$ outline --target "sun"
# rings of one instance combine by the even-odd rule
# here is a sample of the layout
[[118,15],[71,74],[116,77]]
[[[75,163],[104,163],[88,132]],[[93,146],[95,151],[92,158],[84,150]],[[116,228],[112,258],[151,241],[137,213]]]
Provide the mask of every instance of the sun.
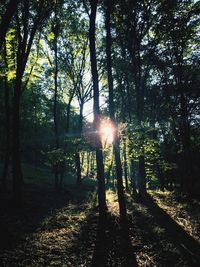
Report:
[[104,146],[109,145],[113,143],[115,131],[115,128],[113,124],[110,120],[111,119],[103,119],[101,120],[100,131],[101,138],[103,145]]

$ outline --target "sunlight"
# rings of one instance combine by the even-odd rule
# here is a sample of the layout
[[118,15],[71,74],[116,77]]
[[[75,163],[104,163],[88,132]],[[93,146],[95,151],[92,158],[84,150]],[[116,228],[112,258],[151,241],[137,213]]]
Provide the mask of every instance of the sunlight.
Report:
[[100,132],[103,145],[104,146],[112,144],[114,138],[115,128],[112,122],[108,119],[103,119],[101,122],[100,128]]

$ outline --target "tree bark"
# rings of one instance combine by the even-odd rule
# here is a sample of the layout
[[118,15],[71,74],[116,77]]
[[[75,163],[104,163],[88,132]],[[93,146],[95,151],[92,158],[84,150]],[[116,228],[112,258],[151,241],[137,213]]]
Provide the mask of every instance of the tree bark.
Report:
[[128,169],[127,162],[126,147],[126,140],[124,140],[123,149],[123,162],[124,176],[126,188],[127,193],[129,191],[128,178],[128,171],[127,167]]
[[[80,152],[76,152],[75,157],[76,166],[77,176],[77,183],[79,186],[82,182],[81,171],[81,167]],[[80,135],[82,137],[83,117],[83,107],[84,105],[82,101],[80,104],[79,124],[78,127],[78,135]]]
[[183,151],[182,170],[183,171],[182,178],[182,182],[181,182],[183,190],[191,195],[192,195],[193,189],[193,176],[191,158],[191,147],[190,142],[191,144],[190,137],[190,127],[188,119],[188,114],[187,107],[186,98],[183,92],[181,92],[180,104],[181,110],[181,136]]
[[20,1],[18,0],[10,0],[6,8],[6,11],[1,20],[0,29],[0,50],[5,39],[6,33],[9,27],[11,21],[17,9],[17,7]]
[[96,50],[96,46],[95,41],[96,43],[95,30],[95,25],[97,8],[98,0],[90,0],[91,11],[90,16],[89,40],[90,56],[91,65],[92,79],[93,85],[94,103],[93,107],[94,115],[94,128],[96,132],[95,138],[96,154],[97,171],[98,187],[98,191],[99,209],[100,217],[104,218],[106,213],[107,207],[106,202],[105,183],[104,172],[103,157],[102,150],[102,146],[99,133],[100,121],[99,98],[99,93],[98,74],[97,67]]
[[[4,80],[4,84],[5,102],[5,119],[6,137],[6,143],[4,160],[3,167],[2,179],[2,183],[1,186],[3,191],[5,191],[7,187],[7,180],[9,163],[10,153],[10,96],[9,87],[7,79],[7,77],[5,77]],[[6,70],[8,67],[7,60],[6,45],[5,43],[4,53],[5,61]]]
[[86,156],[87,160],[87,164],[86,175],[88,177],[89,176],[90,168],[90,153],[91,152],[87,151],[87,158]]
[[105,17],[106,39],[106,45],[107,67],[108,83],[109,89],[109,110],[110,118],[114,124],[115,128],[115,131],[113,141],[113,150],[115,159],[116,167],[117,184],[118,198],[120,212],[120,216],[125,228],[126,222],[126,205],[125,201],[123,184],[122,173],[122,167],[120,155],[120,146],[117,128],[115,120],[114,110],[113,91],[113,83],[112,68],[111,47],[111,41],[110,20],[110,10],[111,6],[110,5],[110,1],[105,1]]
[[23,67],[18,67],[18,69],[16,77],[14,89],[13,106],[13,122],[12,129],[13,127],[12,140],[12,151],[13,171],[13,186],[14,200],[16,204],[20,204],[21,203],[22,191],[22,186],[23,180],[21,164],[20,140],[20,100],[21,92],[22,78],[22,74],[23,70],[21,68]]
[[133,159],[131,159],[130,166],[130,173],[132,188],[132,192],[135,197],[137,194],[136,185],[136,181],[135,168],[135,164]]
[[81,175],[81,170],[80,155],[78,151],[75,155],[76,168],[77,174],[77,183],[79,186],[82,182]]
[[[55,11],[55,25],[53,25],[54,38],[53,42],[54,58],[55,65],[54,68],[54,105],[53,109],[54,123],[55,144],[55,148],[56,150],[59,149],[59,142],[58,123],[58,43],[57,45],[58,39],[58,27],[57,8],[57,4],[56,2]],[[59,187],[59,164],[57,161],[55,164],[54,180],[55,182],[55,190],[61,189]]]

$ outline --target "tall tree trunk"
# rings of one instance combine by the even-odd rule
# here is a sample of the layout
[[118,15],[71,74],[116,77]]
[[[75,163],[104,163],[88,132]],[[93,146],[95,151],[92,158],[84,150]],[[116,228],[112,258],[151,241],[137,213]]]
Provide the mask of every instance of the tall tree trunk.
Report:
[[[3,191],[5,191],[7,187],[7,180],[9,163],[10,153],[10,96],[9,87],[7,79],[7,77],[5,77],[4,80],[4,84],[5,102],[5,119],[6,137],[6,143],[4,160],[3,167],[2,179],[2,183],[1,186]],[[5,60],[6,70],[8,66],[7,61],[6,45],[5,44],[4,53]]]
[[122,172],[122,167],[120,155],[120,147],[118,134],[114,113],[113,89],[113,82],[112,69],[111,48],[111,41],[110,20],[110,10],[111,6],[110,5],[110,1],[105,1],[105,11],[106,9],[105,17],[106,39],[106,45],[107,67],[108,80],[109,90],[109,108],[110,118],[113,122],[116,129],[114,134],[113,143],[113,150],[115,159],[116,167],[117,184],[118,194],[118,199],[121,219],[125,227],[126,223],[126,205],[125,201],[123,185]]
[[90,16],[89,40],[90,55],[91,67],[93,86],[94,100],[93,112],[94,110],[94,128],[96,132],[95,138],[96,152],[97,173],[98,185],[98,193],[99,207],[100,217],[104,218],[106,213],[107,208],[106,201],[105,185],[104,170],[103,160],[102,147],[101,141],[99,133],[100,121],[99,99],[99,87],[98,80],[97,61],[96,57],[95,30],[95,25],[97,8],[98,0],[90,0],[91,11]]
[[110,118],[113,122],[115,126],[115,131],[113,141],[113,149],[115,160],[116,168],[117,184],[117,188],[119,207],[120,212],[121,234],[121,246],[126,255],[124,265],[127,266],[136,266],[136,262],[135,255],[133,255],[131,242],[129,236],[129,231],[127,222],[126,211],[126,205],[124,193],[122,174],[122,167],[120,155],[120,146],[118,134],[117,127],[115,120],[114,110],[113,91],[113,82],[112,69],[111,46],[111,37],[110,20],[111,8],[112,4],[110,0],[105,0],[105,17],[106,39],[106,46],[107,66],[107,70],[109,90],[109,108]]
[[23,71],[22,73],[21,67],[18,67],[16,77],[14,88],[13,107],[13,119],[12,146],[12,151],[13,171],[13,186],[14,200],[16,204],[20,204],[22,195],[22,184],[23,180],[21,164],[20,142],[20,98],[21,94],[22,76]]
[[137,195],[136,184],[136,179],[135,168],[135,164],[133,159],[131,159],[130,166],[130,173],[132,188],[132,192],[135,197]]
[[71,105],[72,98],[70,98],[67,105],[67,109],[66,122],[66,131],[68,134],[69,130],[70,124],[70,119]]
[[77,183],[79,186],[82,182],[81,175],[81,170],[80,155],[78,151],[75,155],[76,168],[77,174]]
[[181,170],[182,168],[181,182],[182,190],[191,195],[192,195],[193,187],[193,175],[192,171],[191,152],[191,148],[190,131],[189,114],[187,104],[187,99],[185,93],[184,95],[183,74],[183,54],[182,49],[180,54],[177,53],[175,54],[177,62],[177,73],[175,73],[175,75],[177,83],[177,88],[179,92],[180,96],[180,109],[181,120],[180,127],[181,133],[180,138],[182,145],[183,152],[182,163]]
[[113,163],[113,152],[111,156],[111,161],[108,168],[107,175],[107,183],[109,186],[110,182],[112,173]]
[[127,193],[129,191],[128,180],[128,168],[127,164],[126,149],[126,143],[124,143],[124,149],[123,153],[124,161],[124,167],[123,165],[124,169],[124,177],[126,188]]
[[[77,184],[80,185],[82,181],[81,176],[81,167],[80,152],[76,152],[75,157],[76,166],[77,176]],[[80,135],[82,137],[83,117],[83,107],[84,105],[82,101],[80,104],[79,122],[78,129],[78,135]]]
[[[58,30],[57,11],[57,7],[56,5],[55,16],[55,23],[53,31],[54,31],[54,57],[55,61],[54,78],[54,114],[54,125],[55,143],[55,149],[59,149],[59,143],[58,124],[58,43],[57,45],[58,37]],[[55,171],[54,175],[55,183],[55,189],[58,190],[59,186],[59,166],[57,161],[55,164]]]
[[190,127],[188,119],[188,114],[187,107],[186,98],[183,92],[181,92],[180,102],[181,110],[181,130],[182,138],[181,138],[183,150],[182,170],[182,187],[184,191],[190,194],[192,194],[193,190],[193,177],[192,166],[191,157],[190,138]]
[[89,176],[90,168],[90,152],[87,151],[87,155],[86,159],[87,157],[87,163],[86,174],[87,178]]
[[123,162],[124,176],[126,188],[127,193],[129,191],[128,180],[128,171],[127,167],[128,169],[127,162],[126,147],[126,141],[124,138],[123,151]]
[[144,130],[143,123],[144,103],[144,88],[141,84],[141,69],[140,58],[138,61],[138,72],[136,75],[136,92],[137,112],[137,116],[138,124],[140,131],[139,130],[140,138],[140,149],[141,149],[139,157],[138,174],[138,183],[139,195],[142,196],[146,195],[146,183],[145,164],[144,145]]

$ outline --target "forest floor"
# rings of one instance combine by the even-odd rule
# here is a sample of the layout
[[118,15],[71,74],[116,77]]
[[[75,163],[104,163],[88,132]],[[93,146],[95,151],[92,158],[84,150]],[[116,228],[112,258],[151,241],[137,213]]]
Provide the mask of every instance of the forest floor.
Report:
[[102,267],[112,266],[121,267],[134,267],[133,263],[135,258],[138,267],[171,267],[200,266],[200,202],[189,199],[171,192],[149,191],[149,195],[145,199],[134,201],[128,193],[128,220],[132,250],[133,261],[127,261],[128,254],[122,245],[122,233],[120,229],[119,211],[116,192],[110,189],[107,191],[108,215],[106,227],[103,233],[98,224],[98,212],[94,181],[84,180],[82,185],[77,187],[73,181],[66,184],[62,192],[58,194],[53,191],[52,184],[48,181],[53,178],[41,172],[39,178],[33,185],[31,176],[26,184],[23,206],[18,210],[13,207],[8,194],[0,194],[0,200],[1,204],[0,209],[0,266],[10,267],[19,266],[39,267],[46,266],[79,267],[83,266]]

